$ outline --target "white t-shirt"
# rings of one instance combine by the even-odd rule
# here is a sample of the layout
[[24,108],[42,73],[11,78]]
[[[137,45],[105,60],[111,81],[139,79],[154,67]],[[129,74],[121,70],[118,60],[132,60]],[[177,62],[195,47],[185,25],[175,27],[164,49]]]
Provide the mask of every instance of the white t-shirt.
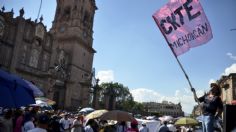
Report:
[[140,127],[139,132],[149,132],[149,129],[146,127],[142,127],[144,126]]
[[91,126],[89,125],[88,125],[84,128],[85,132],[94,132]]
[[35,128],[33,129],[32,129],[26,132],[47,132],[47,130],[42,128]]
[[[62,125],[64,129],[68,129],[70,126],[70,120],[69,119],[65,120],[65,118],[62,118],[59,123],[62,124]],[[65,131],[63,130],[61,129],[61,131]]]
[[25,123],[24,124],[23,128],[24,132],[26,132],[34,128],[35,128],[34,123],[32,121],[28,121]]
[[174,132],[178,131],[177,130],[176,127],[172,124],[168,124],[167,126],[169,129],[169,131]]

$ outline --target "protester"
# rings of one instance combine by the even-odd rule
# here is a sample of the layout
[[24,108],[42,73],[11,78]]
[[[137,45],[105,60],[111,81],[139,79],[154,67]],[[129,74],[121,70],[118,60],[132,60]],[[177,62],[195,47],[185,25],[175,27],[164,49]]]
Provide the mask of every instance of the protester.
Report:
[[219,86],[215,83],[211,83],[210,88],[211,86],[210,92],[206,94],[199,98],[197,96],[194,88],[191,89],[194,95],[194,98],[196,102],[202,102],[202,108],[203,120],[202,124],[203,132],[213,132],[214,130],[214,125],[213,125],[216,118],[220,117],[223,109],[223,105],[222,101],[220,97],[221,93],[221,90]]
[[186,129],[187,132],[193,132],[193,128],[190,126],[189,125]]
[[107,120],[101,120],[99,124],[100,124],[100,128],[99,132],[117,132],[117,126],[116,128],[115,122],[111,121],[108,122]]
[[135,120],[134,119],[131,123],[131,127],[127,129],[127,132],[139,132],[138,127],[138,122]]
[[70,125],[71,127],[70,120],[68,118],[68,114],[64,114],[61,116],[63,116],[62,120],[61,118],[59,122],[60,124],[60,131],[63,132],[69,132],[70,130]]
[[34,121],[34,117],[32,117],[32,115],[30,113],[26,113],[24,117],[24,123],[23,128],[23,132],[26,132],[34,128],[35,128]]
[[94,132],[94,131],[92,127],[95,121],[93,119],[89,119],[87,123],[86,124],[85,129],[84,127],[85,132]]
[[170,132],[176,132],[177,130],[177,129],[174,124],[173,121],[169,121],[169,125],[168,123],[167,126]]
[[117,127],[117,131],[115,132],[126,132],[127,130],[126,122],[124,121],[122,121],[118,123]]
[[140,126],[139,132],[149,132],[149,128],[147,127],[145,122],[143,122],[141,128]]
[[60,132],[60,126],[59,119],[57,115],[53,115],[50,120],[49,123],[49,127],[48,131],[51,132]]
[[49,120],[49,117],[45,114],[41,114],[40,116],[39,114],[38,120],[37,127],[32,129],[26,132],[47,132]]
[[4,109],[4,114],[3,118],[0,118],[0,132],[12,132],[13,130],[13,125],[12,114],[12,110],[8,109],[6,109],[5,111]]
[[22,127],[24,119],[23,111],[21,109],[17,109],[15,113],[15,121],[14,132],[22,132]]
[[83,132],[83,128],[82,123],[80,120],[80,117],[78,116],[76,116],[72,124],[72,127],[71,132]]
[[187,127],[185,126],[181,126],[180,128],[180,132],[187,132]]
[[94,124],[93,122],[92,127],[94,132],[98,132],[99,130],[99,124],[97,120],[98,119],[94,119]]
[[106,126],[108,122],[105,120],[100,120],[99,123],[100,128],[99,126],[99,132],[104,132],[105,130],[105,126]]
[[169,132],[169,128],[167,126],[167,121],[164,121],[162,125],[160,126],[159,131],[160,132]]

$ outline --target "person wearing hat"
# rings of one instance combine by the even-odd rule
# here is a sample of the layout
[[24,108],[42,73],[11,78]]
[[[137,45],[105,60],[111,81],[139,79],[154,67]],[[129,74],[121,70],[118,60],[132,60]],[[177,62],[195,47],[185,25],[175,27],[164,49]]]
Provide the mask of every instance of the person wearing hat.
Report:
[[149,132],[149,128],[146,126],[146,122],[142,122],[142,126],[140,127],[139,132]]
[[47,132],[48,125],[49,121],[49,117],[45,114],[41,114],[40,116],[39,114],[37,127],[26,132]]
[[203,120],[202,124],[203,132],[213,132],[214,130],[214,125],[213,125],[215,120],[219,117],[220,117],[223,110],[223,103],[220,96],[221,96],[221,88],[215,83],[211,83],[210,86],[211,87],[210,91],[206,94],[199,98],[197,96],[194,88],[191,89],[191,90],[193,93],[195,101],[198,102],[202,103],[202,108]]

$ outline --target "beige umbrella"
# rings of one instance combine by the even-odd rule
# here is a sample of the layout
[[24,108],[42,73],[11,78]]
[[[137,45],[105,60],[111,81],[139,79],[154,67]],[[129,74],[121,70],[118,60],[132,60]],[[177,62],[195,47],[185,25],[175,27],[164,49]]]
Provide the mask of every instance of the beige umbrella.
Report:
[[100,118],[102,120],[109,120],[124,121],[132,121],[136,119],[129,113],[124,111],[117,110],[113,110],[108,112],[107,112],[103,114]]
[[183,117],[179,119],[175,122],[175,125],[177,125],[181,126],[182,124],[182,126],[187,125],[198,125],[198,121],[195,119],[188,117]]
[[105,113],[108,112],[107,110],[103,109],[99,110],[96,110],[92,112],[85,116],[85,119],[93,119],[98,118]]

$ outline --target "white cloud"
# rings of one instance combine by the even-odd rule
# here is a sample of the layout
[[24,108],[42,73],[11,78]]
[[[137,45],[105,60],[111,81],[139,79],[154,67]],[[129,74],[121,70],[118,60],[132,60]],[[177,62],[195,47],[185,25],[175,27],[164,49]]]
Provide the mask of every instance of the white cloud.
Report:
[[159,102],[161,97],[162,97],[160,94],[152,90],[147,89],[143,88],[138,88],[140,89],[136,89],[129,91],[131,92],[133,97],[134,97],[134,100],[138,102],[148,102],[150,101]]
[[225,54],[231,58],[229,59],[236,60],[236,55],[235,57],[232,53],[228,52],[229,53]]
[[[135,101],[140,102],[151,102],[149,101],[157,102],[168,101],[176,104],[180,102],[182,106],[182,109],[184,112],[191,113],[194,105],[196,105],[195,101],[194,101],[192,93],[189,88],[182,89],[180,90],[176,90],[173,96],[171,95],[166,96],[156,91],[145,88],[139,88],[131,90],[130,91],[133,96]],[[114,72],[111,70],[104,70],[102,71],[98,71],[96,78],[98,78],[100,79],[99,83],[107,82],[111,82],[114,81]],[[202,91],[196,91],[198,96],[203,95],[204,92]],[[236,64],[235,65],[236,67]]]
[[103,71],[98,71],[96,78],[99,78],[100,82],[99,80],[99,84],[103,83],[104,82],[110,82],[114,81],[114,74],[112,70],[105,70]]
[[[192,92],[189,92],[191,91],[187,89],[181,90],[177,90],[175,91],[175,95],[171,96],[172,95],[166,96],[162,95],[159,93],[153,90],[142,88],[137,88],[139,89],[134,89],[129,92],[131,92],[133,96],[135,101],[140,102],[149,102],[147,101],[159,102],[159,103],[165,100],[165,101],[169,101],[176,104],[180,102],[182,106],[182,109],[184,112],[191,113],[194,105],[196,105],[196,104],[193,97]],[[203,91],[196,91],[198,96],[203,95]]]
[[229,75],[231,73],[236,73],[236,63],[235,63],[230,66],[231,67],[226,68],[224,73],[222,74],[225,75]]

